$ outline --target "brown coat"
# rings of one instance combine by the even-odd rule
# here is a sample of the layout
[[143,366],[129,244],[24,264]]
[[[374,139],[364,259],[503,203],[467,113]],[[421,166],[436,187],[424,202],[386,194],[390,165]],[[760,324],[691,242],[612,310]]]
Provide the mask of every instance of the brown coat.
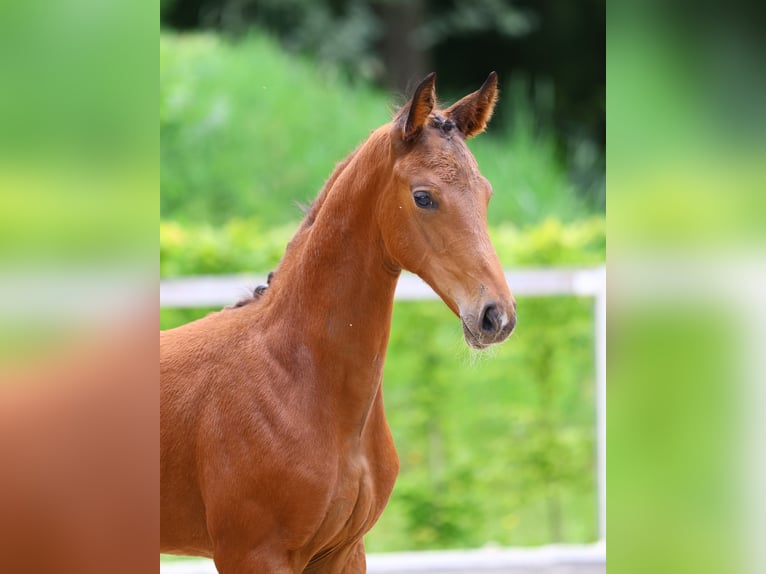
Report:
[[161,334],[161,551],[214,557],[220,573],[365,572],[363,536],[374,525],[389,499],[398,471],[398,460],[384,412],[381,382],[396,284],[401,268],[413,271],[430,283],[462,321],[467,342],[478,349],[506,339],[515,324],[515,305],[486,230],[486,209],[491,191],[463,140],[483,130],[495,104],[497,80],[493,73],[482,88],[443,112],[435,110],[434,75],[427,77],[393,122],[374,131],[365,143],[336,168],[290,245],[268,289],[256,300]]

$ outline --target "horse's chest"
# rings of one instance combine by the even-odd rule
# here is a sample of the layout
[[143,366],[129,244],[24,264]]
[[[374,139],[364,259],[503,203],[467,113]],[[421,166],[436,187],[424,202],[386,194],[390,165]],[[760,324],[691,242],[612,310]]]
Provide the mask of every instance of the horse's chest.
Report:
[[329,547],[340,541],[345,541],[361,536],[371,528],[379,514],[380,501],[379,496],[387,486],[372,472],[366,456],[355,455],[341,467],[338,478],[333,490],[324,518],[320,527],[319,538],[324,538]]
[[392,491],[396,476],[398,465],[388,464],[380,464],[381,447],[388,458],[396,456],[392,444],[378,444],[374,448],[352,454],[345,458],[339,468],[338,479],[335,485],[327,508],[316,537],[324,551],[360,538],[371,529],[382,513]]

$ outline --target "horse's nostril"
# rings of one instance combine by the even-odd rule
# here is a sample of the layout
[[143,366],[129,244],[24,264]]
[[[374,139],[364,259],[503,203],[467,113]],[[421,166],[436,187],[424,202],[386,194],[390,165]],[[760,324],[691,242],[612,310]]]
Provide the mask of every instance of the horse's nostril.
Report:
[[484,332],[491,333],[497,332],[500,328],[500,314],[497,307],[494,303],[486,305],[482,313],[481,328]]

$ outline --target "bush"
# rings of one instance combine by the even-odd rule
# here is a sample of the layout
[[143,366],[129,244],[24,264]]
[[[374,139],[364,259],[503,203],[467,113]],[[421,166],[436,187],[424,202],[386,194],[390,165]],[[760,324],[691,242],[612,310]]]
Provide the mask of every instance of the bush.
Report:
[[[162,34],[160,50],[161,213],[163,218],[221,225],[233,218],[256,217],[262,222],[283,223],[296,219],[295,202],[311,202],[336,165],[367,137],[370,131],[391,119],[392,98],[363,85],[355,85],[328,71],[322,72],[313,62],[285,54],[265,36],[253,35],[238,42],[205,35],[181,36]],[[511,112],[513,129],[506,133],[490,127],[489,132],[469,143],[485,176],[492,182],[495,192],[488,216],[493,224],[511,221],[520,226],[540,222],[548,216],[571,222],[588,214],[557,155],[554,135],[536,126],[522,90],[510,85],[500,100]]]
[[291,224],[266,228],[256,220],[232,219],[222,227],[216,228],[206,225],[184,225],[177,222],[160,222],[160,277],[169,277],[202,274],[214,274],[248,272],[265,272],[273,269],[282,257],[286,245],[297,225]]
[[[287,243],[299,224],[293,222],[268,228],[257,219],[232,219],[219,228],[204,224],[185,224],[175,221],[160,222],[160,272],[162,277],[169,277],[202,274],[245,273],[263,273],[274,269],[281,258]],[[490,228],[490,233],[501,260],[505,266],[582,265],[600,264],[604,262],[606,245],[604,218],[595,217],[567,225],[556,219],[547,219],[540,224],[519,228],[510,224],[504,224]]]
[[366,537],[369,551],[463,547],[478,547],[490,542],[506,545],[532,545],[556,542],[588,542],[596,539],[592,312],[590,300],[567,297],[538,299],[519,298],[519,327],[508,343],[481,354],[467,350],[458,321],[440,302],[396,303],[384,379],[386,409],[401,461],[401,472],[390,503],[377,527]]
[[385,98],[369,89],[322,77],[310,63],[284,54],[265,37],[254,36],[238,44],[210,36],[177,37],[162,35],[160,45],[161,208],[162,217],[208,222],[220,224],[233,217],[258,214],[262,221],[285,222],[295,218],[295,201],[310,202],[336,164],[353,149],[369,130],[388,120]]

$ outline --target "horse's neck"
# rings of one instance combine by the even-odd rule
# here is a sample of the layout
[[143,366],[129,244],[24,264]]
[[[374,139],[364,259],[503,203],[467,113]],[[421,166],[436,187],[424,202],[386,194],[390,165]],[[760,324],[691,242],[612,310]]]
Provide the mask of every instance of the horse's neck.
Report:
[[386,266],[383,245],[376,217],[377,198],[384,187],[389,184],[390,170],[387,142],[381,134],[372,134],[381,141],[368,141],[351,159],[342,166],[320,198],[321,206],[304,225],[294,240],[277,272],[268,307],[309,350],[314,363],[310,380],[298,384],[318,385],[326,401],[334,401],[335,411],[341,410],[352,428],[363,427],[380,383],[390,328],[394,293],[398,275]]

